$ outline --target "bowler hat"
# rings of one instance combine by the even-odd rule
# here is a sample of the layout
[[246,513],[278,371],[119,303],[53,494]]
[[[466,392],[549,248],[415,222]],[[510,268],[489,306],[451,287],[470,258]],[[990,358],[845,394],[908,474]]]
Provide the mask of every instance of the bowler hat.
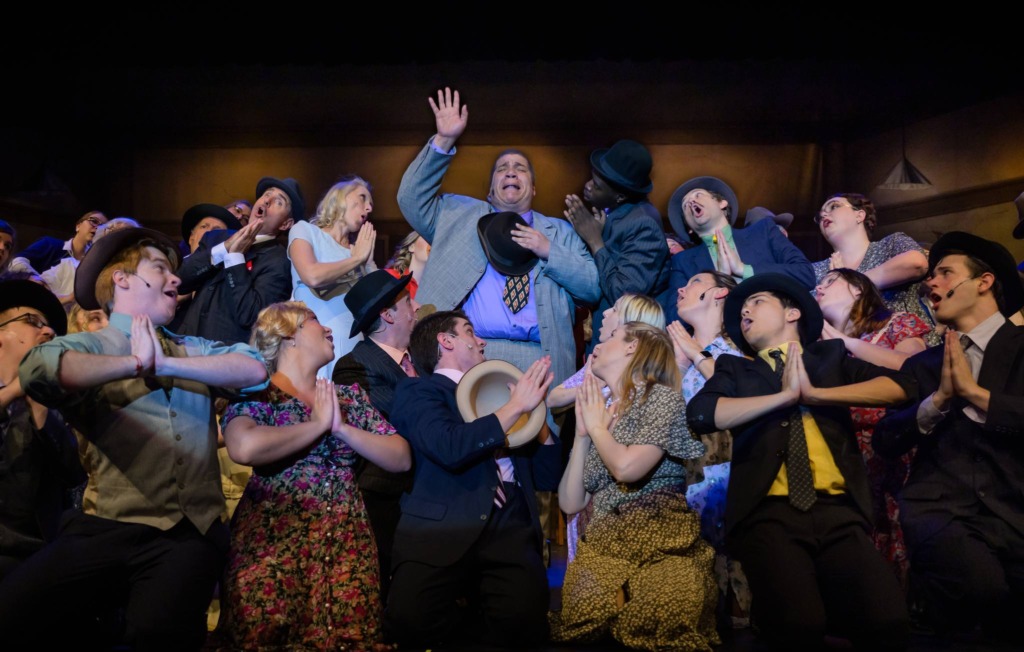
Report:
[[749,227],[766,218],[770,218],[779,226],[784,229],[788,229],[792,223],[794,218],[793,214],[787,213],[775,214],[767,208],[758,206],[747,210],[745,216],[744,227]]
[[178,253],[176,247],[166,235],[155,230],[140,228],[129,228],[117,231],[95,242],[88,250],[76,270],[74,287],[75,299],[84,310],[95,310],[103,308],[96,298],[95,292],[97,280],[102,269],[121,251],[143,240],[152,240],[155,246],[166,254],[173,268],[178,268]]
[[375,320],[381,311],[393,305],[395,299],[409,283],[412,277],[411,273],[395,278],[385,270],[374,270],[360,279],[344,296],[344,302],[353,316],[353,324],[350,330],[349,337],[353,337],[358,333],[365,331]]
[[43,285],[29,280],[19,279],[0,282],[0,312],[16,307],[25,307],[32,308],[40,312],[57,335],[65,335],[67,331],[67,315],[62,305],[55,295]]
[[686,240],[690,240],[682,210],[682,200],[691,190],[702,189],[721,195],[728,202],[727,215],[730,225],[734,225],[739,213],[739,207],[738,200],[733,190],[723,181],[717,178],[708,176],[703,176],[691,179],[684,183],[675,190],[670,199],[668,207],[668,212],[671,225],[678,235]]
[[[487,360],[470,369],[459,381],[456,391],[456,397],[458,408],[464,420],[468,422],[493,413],[509,401],[510,395],[509,384],[518,382],[524,373],[511,363],[501,360]],[[545,422],[546,414],[545,404],[542,400],[531,413],[521,415],[512,427],[507,433],[507,443],[509,448],[514,448],[528,443],[539,433]]]
[[182,217],[181,228],[182,239],[187,243],[194,228],[206,217],[211,217],[222,221],[228,230],[239,230],[242,225],[234,215],[224,207],[214,204],[202,203],[193,206],[186,211]]
[[954,231],[945,234],[938,239],[929,252],[929,271],[933,270],[935,266],[942,258],[951,253],[963,253],[985,262],[994,272],[1002,287],[1003,295],[1003,314],[1009,316],[1024,307],[1024,287],[1017,272],[1016,262],[1011,254],[1003,245],[966,232]]
[[610,148],[597,149],[591,154],[590,161],[595,171],[614,186],[634,193],[647,194],[654,188],[650,178],[652,166],[652,157],[645,146],[633,140],[620,140]]
[[296,180],[292,178],[278,179],[271,177],[264,177],[259,180],[256,190],[256,199],[260,197],[270,188],[277,188],[283,191],[289,197],[291,204],[291,216],[294,221],[300,221],[305,220],[305,204],[298,184]]
[[486,256],[493,267],[502,274],[509,276],[518,276],[528,273],[536,263],[537,257],[534,253],[515,242],[511,236],[513,228],[517,225],[526,226],[526,221],[518,214],[513,212],[489,213],[478,220],[477,231]]
[[816,341],[820,338],[824,322],[821,310],[809,289],[790,276],[779,273],[770,272],[757,274],[745,280],[729,293],[724,305],[723,318],[726,330],[731,339],[745,352],[753,356],[757,353],[747,342],[741,328],[741,314],[743,305],[747,298],[757,293],[768,291],[786,296],[796,301],[801,313],[800,320],[804,326],[802,333],[804,340],[801,344],[806,345]]

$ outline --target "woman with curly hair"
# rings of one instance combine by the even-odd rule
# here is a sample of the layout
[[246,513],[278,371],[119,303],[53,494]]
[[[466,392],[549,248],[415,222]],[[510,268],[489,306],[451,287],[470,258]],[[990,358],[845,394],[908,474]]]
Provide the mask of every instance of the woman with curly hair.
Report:
[[412,230],[397,246],[393,255],[386,265],[385,270],[395,278],[399,278],[403,275],[411,273],[412,277],[409,286],[410,296],[415,299],[419,281],[425,268],[432,246],[416,232]]

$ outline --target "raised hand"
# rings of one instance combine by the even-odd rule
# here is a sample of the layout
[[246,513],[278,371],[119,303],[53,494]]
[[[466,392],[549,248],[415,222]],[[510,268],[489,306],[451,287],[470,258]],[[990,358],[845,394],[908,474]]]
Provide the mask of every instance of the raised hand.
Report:
[[845,340],[847,336],[845,334],[834,327],[826,321],[823,324],[822,334],[821,336],[823,340],[838,339]]
[[725,237],[723,231],[720,229],[715,232],[717,239],[717,243],[719,271],[728,274],[742,280],[745,266],[734,246],[730,245]]
[[130,330],[130,337],[131,353],[141,365],[140,376],[147,376],[153,374],[156,369],[156,361],[157,351],[162,358],[162,351],[148,316],[144,315],[137,315],[132,318]]
[[437,90],[437,102],[432,98],[427,98],[435,117],[437,134],[434,139],[434,145],[445,152],[450,151],[467,126],[468,122],[468,106],[461,105],[458,90],[453,92],[447,87],[443,90]]
[[672,342],[677,366],[682,370],[687,369],[690,365],[698,361],[699,352],[702,348],[686,330],[680,322],[676,321],[669,324],[666,329],[669,336]]
[[829,270],[846,268],[843,261],[842,254],[838,251],[834,251],[831,255],[829,259]]
[[582,413],[582,404],[579,399],[583,389],[581,385],[577,392],[577,399],[574,404],[575,422],[575,438],[589,438]]
[[550,241],[544,234],[537,230],[527,226],[521,225],[516,225],[513,229],[511,235],[513,241],[532,252],[540,259],[547,260],[550,254]]
[[351,253],[352,258],[361,261],[361,264],[366,264],[372,255],[375,246],[376,238],[376,234],[374,226],[369,222],[365,222],[361,227],[352,246]]
[[544,400],[548,388],[553,380],[553,374],[549,372],[551,362],[549,356],[544,356],[532,364],[518,381],[511,388],[511,394],[509,402],[514,404],[521,412],[530,412]]
[[563,214],[587,245],[593,250],[603,246],[603,230],[606,220],[605,214],[598,209],[594,208],[588,211],[582,200],[575,194],[566,196],[566,209]]
[[959,339],[960,334],[952,330],[946,333],[946,353],[949,358],[950,377],[955,395],[963,397],[970,401],[980,388],[971,371],[970,365]]
[[233,234],[224,242],[225,247],[228,253],[245,253],[255,241],[256,236],[258,235],[263,224],[262,218],[255,218]]
[[804,381],[809,385],[809,380],[806,380],[806,372],[803,368],[798,346],[795,342],[791,342],[787,345],[786,356],[786,362],[784,368],[782,379],[782,392],[787,394],[791,404],[799,403],[801,397]]
[[310,414],[310,421],[321,427],[323,431],[333,430],[335,411],[339,409],[333,382],[324,378],[317,378],[314,395],[314,402]]
[[345,427],[346,423],[340,405],[333,383],[331,383],[331,389],[335,399],[332,401],[333,411],[331,426],[331,432],[340,438],[344,439],[344,435],[348,433]]
[[604,398],[595,378],[591,376],[585,377],[577,395],[578,418],[582,418],[587,432],[592,433],[596,429],[602,428],[606,430],[611,425],[612,415],[606,406]]

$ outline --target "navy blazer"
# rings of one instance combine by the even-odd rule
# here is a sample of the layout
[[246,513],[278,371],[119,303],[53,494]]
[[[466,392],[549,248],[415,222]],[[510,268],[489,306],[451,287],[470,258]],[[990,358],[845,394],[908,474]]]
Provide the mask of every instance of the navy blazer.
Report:
[[[732,228],[733,239],[741,260],[752,267],[756,274],[771,272],[787,274],[806,286],[809,292],[815,287],[815,278],[812,265],[800,249],[787,238],[772,220],[762,220],[747,228]],[[685,286],[692,276],[703,271],[716,269],[708,249],[699,239],[697,245],[671,256],[668,289],[660,299],[669,323],[677,318],[675,306],[678,289]]]
[[[370,337],[356,343],[354,349],[338,360],[334,368],[332,378],[334,383],[346,385],[358,384],[369,396],[371,403],[387,420],[391,420],[392,403],[396,386],[407,377],[403,369]],[[358,479],[360,488],[397,496],[410,487],[413,471],[398,473],[389,472],[364,459],[359,462]]]
[[214,230],[204,235],[197,250],[185,259],[177,272],[182,281],[178,291],[184,294],[195,291],[196,295],[188,305],[178,333],[228,343],[244,343],[249,341],[250,333],[260,311],[271,304],[288,300],[292,293],[291,266],[284,246],[274,240],[252,245],[245,253],[246,263],[226,268],[222,265],[212,265],[211,249],[227,239],[233,232],[225,230]]
[[[404,561],[416,561],[437,566],[448,566],[462,558],[480,536],[492,512],[498,479],[494,453],[504,447],[505,434],[497,417],[492,414],[466,423],[457,409],[455,382],[437,373],[427,377],[405,379],[397,388],[394,404],[400,407],[392,414],[395,427],[409,441],[414,453],[415,478],[412,490],[401,499],[402,515],[395,535],[394,568]],[[560,447],[556,445],[541,446],[535,442],[510,451],[516,477],[529,508],[538,552],[543,539],[534,492],[538,490],[556,490],[560,475]]]
[[[872,442],[876,453],[894,458],[917,446],[909,478],[901,494],[901,523],[908,541],[912,545],[927,539],[956,517],[977,514],[981,504],[1024,536],[1024,330],[1007,321],[995,334],[988,344],[978,379],[979,384],[992,392],[986,422],[979,425],[963,414],[964,399],[954,399],[948,413],[929,435],[922,435],[917,426],[918,401],[901,411],[891,411],[876,426]],[[913,375],[919,384],[921,400],[926,400],[939,386],[945,345],[927,349],[907,360],[901,370]]]
[[[730,430],[733,436],[733,454],[726,506],[726,533],[728,537],[766,496],[785,459],[789,433],[789,420],[793,413],[793,407],[771,412]],[[781,391],[781,382],[771,367],[760,358],[752,359],[735,356],[720,356],[716,361],[714,374],[687,406],[688,423],[694,432],[704,435],[716,431],[714,416],[719,397],[742,398],[773,394]],[[809,408],[846,483],[848,494],[865,517],[865,527],[872,514],[872,506],[865,468],[856,440],[848,406],[814,406]],[[882,368],[849,356],[844,344],[839,339],[814,342],[804,347],[803,360],[812,384],[818,387],[832,387],[865,381],[881,376],[889,377],[900,385],[910,398],[916,398],[916,383],[906,374]]]

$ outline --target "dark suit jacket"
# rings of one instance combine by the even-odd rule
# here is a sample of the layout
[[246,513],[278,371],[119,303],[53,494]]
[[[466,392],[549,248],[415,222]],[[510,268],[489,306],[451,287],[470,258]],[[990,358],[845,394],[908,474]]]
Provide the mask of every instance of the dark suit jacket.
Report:
[[[732,229],[733,239],[740,257],[744,263],[752,266],[755,273],[773,272],[787,274],[806,286],[809,292],[816,286],[812,265],[806,257],[780,230],[772,220],[762,220],[749,227]],[[678,289],[686,285],[693,275],[706,270],[715,270],[715,265],[707,248],[699,240],[697,245],[671,256],[668,290],[662,294],[661,301],[666,313],[667,322],[676,319],[675,303]]]
[[[906,538],[912,545],[926,539],[956,517],[977,514],[981,504],[1003,519],[1020,533],[1024,535],[1024,330],[1007,322],[995,334],[987,346],[978,380],[980,385],[992,392],[985,425],[976,424],[963,414],[964,400],[955,398],[947,415],[928,436],[920,434],[916,418],[919,401],[901,411],[891,411],[876,426],[872,445],[879,455],[897,456],[917,446],[909,478],[901,496],[901,520]],[[939,387],[944,346],[937,346],[908,359],[901,370],[913,375],[919,384],[921,400],[925,400]]]
[[[749,515],[765,497],[785,458],[793,407],[769,413],[731,430],[733,437],[733,453],[726,507],[726,530],[727,536]],[[719,397],[740,398],[772,394],[781,391],[781,383],[772,368],[759,357],[753,360],[736,356],[721,356],[716,362],[714,374],[687,406],[688,423],[693,431],[702,434],[716,431],[714,416]],[[855,438],[848,407],[814,406],[810,410],[846,483],[848,494],[867,520],[871,517],[872,507],[865,467]],[[910,377],[849,357],[842,341],[830,340],[812,343],[804,348],[803,360],[812,384],[818,387],[832,387],[865,381],[880,376],[890,377],[902,387],[912,399],[916,396],[915,384]]]
[[[667,288],[669,270],[668,265],[669,253],[658,211],[648,202],[622,205],[609,214],[602,233],[605,246],[594,255],[602,295],[593,313],[593,333],[600,331],[604,311],[611,306],[625,293],[645,294],[655,298]],[[597,344],[595,336],[589,346],[590,351]]]
[[[368,393],[371,403],[384,417],[390,421],[394,391],[399,382],[407,377],[403,369],[378,345],[370,337],[356,343],[353,350],[338,360],[333,371],[333,379],[335,383],[347,385],[357,384]],[[364,489],[395,495],[401,494],[411,486],[412,472],[396,473],[388,472],[364,459],[359,466],[359,486]]]
[[182,293],[196,292],[194,299],[189,303],[178,333],[228,343],[248,342],[251,330],[260,310],[274,303],[288,300],[292,293],[291,268],[285,247],[274,240],[254,245],[245,253],[246,263],[226,268],[211,263],[211,249],[225,240],[234,232],[218,229],[204,235],[197,250],[185,259],[177,273],[182,280],[178,291]]
[[[505,435],[496,416],[488,415],[466,424],[458,411],[455,392],[456,384],[446,377],[436,373],[428,377],[402,380],[397,389],[394,404],[401,407],[393,412],[393,424],[410,443],[414,454],[415,479],[412,490],[402,498],[402,514],[395,537],[394,567],[405,561],[414,561],[446,567],[459,560],[475,543],[490,518],[498,480],[494,454],[504,446]],[[510,451],[516,477],[528,506],[539,552],[542,539],[534,490],[556,490],[560,475],[560,449],[558,445],[540,446],[535,443]]]

